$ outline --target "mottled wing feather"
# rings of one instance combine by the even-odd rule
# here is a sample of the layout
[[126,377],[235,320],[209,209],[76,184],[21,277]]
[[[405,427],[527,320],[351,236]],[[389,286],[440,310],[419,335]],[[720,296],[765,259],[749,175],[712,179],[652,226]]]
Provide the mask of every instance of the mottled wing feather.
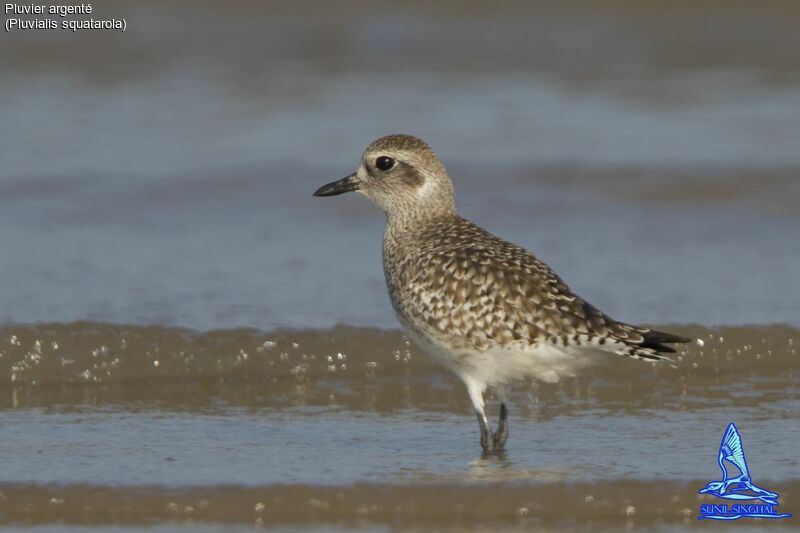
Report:
[[414,258],[412,268],[403,269],[402,261],[398,264],[404,279],[399,288],[408,293],[402,300],[413,308],[404,309],[444,335],[466,340],[476,349],[486,349],[494,345],[520,341],[530,344],[547,342],[565,346],[590,344],[626,356],[656,360],[664,359],[661,353],[675,351],[662,343],[687,342],[684,338],[615,321],[573,293],[565,283],[544,263],[522,248],[500,239],[463,219],[456,219],[448,224],[431,227],[422,241],[425,245]]

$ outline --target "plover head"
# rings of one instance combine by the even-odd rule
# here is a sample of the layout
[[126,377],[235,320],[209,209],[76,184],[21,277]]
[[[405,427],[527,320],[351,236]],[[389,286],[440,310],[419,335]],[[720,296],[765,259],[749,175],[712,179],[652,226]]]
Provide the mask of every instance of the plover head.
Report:
[[398,216],[429,217],[454,211],[452,183],[441,161],[426,143],[420,139],[409,135],[390,135],[381,138],[370,144],[364,152],[361,162],[356,172],[342,179],[323,186],[315,192],[313,196],[331,196],[351,191],[357,191],[368,197],[385,211],[389,217]]

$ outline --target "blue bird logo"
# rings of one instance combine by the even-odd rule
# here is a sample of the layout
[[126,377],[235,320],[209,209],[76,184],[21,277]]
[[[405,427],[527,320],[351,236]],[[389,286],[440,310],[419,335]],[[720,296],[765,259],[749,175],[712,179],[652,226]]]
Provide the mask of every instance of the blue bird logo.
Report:
[[778,505],[777,501],[779,494],[762,488],[754,484],[748,467],[742,443],[741,436],[734,423],[730,423],[721,441],[718,457],[718,463],[722,472],[722,479],[718,481],[711,481],[702,489],[697,492],[703,494],[710,494],[721,499],[737,501],[750,501],[761,502],[761,504],[741,505],[701,505],[701,515],[698,519],[734,520],[745,516],[763,518],[783,518],[792,516],[786,513],[778,513],[775,509]]

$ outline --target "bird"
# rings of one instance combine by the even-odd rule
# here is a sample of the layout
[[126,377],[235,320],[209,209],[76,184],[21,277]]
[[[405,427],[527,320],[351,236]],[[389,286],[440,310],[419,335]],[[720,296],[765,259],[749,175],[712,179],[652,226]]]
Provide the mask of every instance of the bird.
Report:
[[[743,448],[741,437],[734,423],[729,423],[720,445],[718,457],[718,463],[722,472],[722,481],[711,481],[698,493],[702,494],[709,493],[721,498],[736,500],[750,500],[757,499],[767,504],[776,505],[778,494],[764,489],[754,484],[748,468]],[[740,471],[738,475],[730,477],[726,463],[734,466]],[[756,495],[746,494],[747,490]]]
[[[312,195],[323,198],[357,190],[383,210],[386,216],[383,243],[383,269],[392,307],[408,335],[429,355],[463,381],[479,423],[481,444],[484,454],[502,453],[509,435],[507,402],[510,384],[526,377],[551,383],[575,375],[582,368],[600,361],[603,351],[628,358],[655,361],[668,361],[666,354],[676,352],[669,344],[689,342],[687,338],[614,320],[575,294],[549,266],[525,249],[500,238],[460,216],[455,207],[453,182],[440,159],[425,141],[410,135],[394,134],[377,139],[366,147],[356,172],[319,188]],[[488,388],[495,392],[501,402],[496,432],[487,417],[484,395]]]

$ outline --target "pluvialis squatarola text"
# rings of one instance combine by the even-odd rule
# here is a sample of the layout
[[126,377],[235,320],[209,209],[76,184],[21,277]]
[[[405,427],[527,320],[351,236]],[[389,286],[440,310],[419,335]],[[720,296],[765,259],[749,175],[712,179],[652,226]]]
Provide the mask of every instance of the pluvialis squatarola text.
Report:
[[[548,266],[526,250],[493,235],[456,214],[452,182],[439,158],[424,141],[408,135],[389,135],[369,144],[355,173],[317,189],[314,196],[330,196],[352,191],[361,192],[386,212],[383,252],[384,272],[392,304],[405,330],[425,351],[464,381],[480,425],[481,444],[485,452],[502,451],[508,436],[507,393],[509,383],[526,376],[552,383],[600,360],[603,351],[635,359],[659,361],[667,358],[661,354],[675,352],[665,344],[687,342],[683,337],[615,321],[573,293]],[[501,402],[497,432],[493,432],[485,412],[484,393],[488,386],[496,390]]]

